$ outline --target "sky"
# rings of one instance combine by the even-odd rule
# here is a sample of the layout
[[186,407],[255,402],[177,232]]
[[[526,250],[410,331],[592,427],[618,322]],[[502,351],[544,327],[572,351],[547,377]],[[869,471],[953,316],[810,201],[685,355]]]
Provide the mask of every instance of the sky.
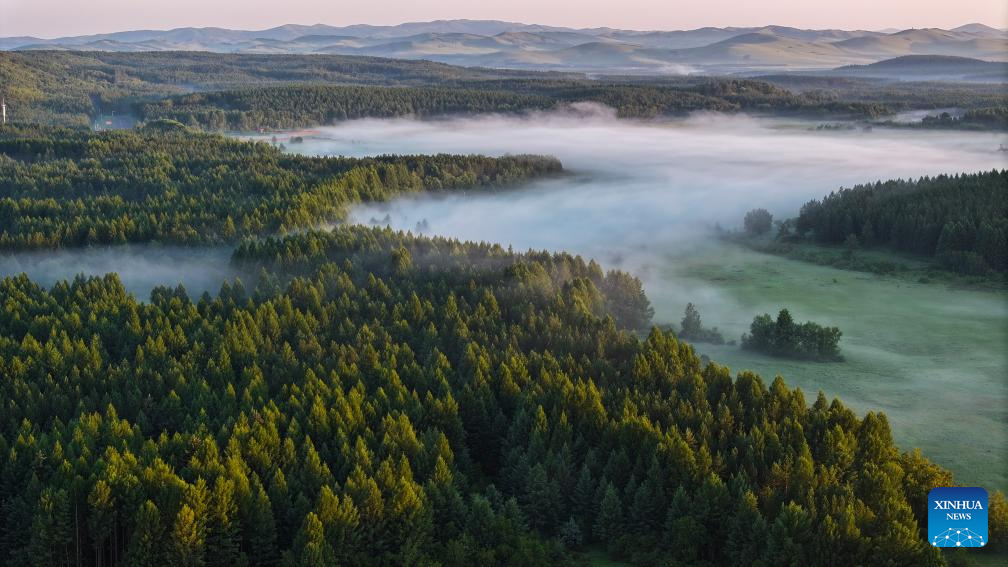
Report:
[[628,29],[690,29],[707,26],[758,26],[772,24],[808,28],[872,29],[923,27],[950,28],[975,21],[999,28],[1008,27],[1008,3],[1003,0],[709,0],[249,0],[0,0],[0,36],[34,36],[47,38],[140,29],[162,29],[215,26],[236,29],[263,29],[289,23],[344,25],[363,23],[382,25],[442,19],[491,19],[573,27],[610,27]]

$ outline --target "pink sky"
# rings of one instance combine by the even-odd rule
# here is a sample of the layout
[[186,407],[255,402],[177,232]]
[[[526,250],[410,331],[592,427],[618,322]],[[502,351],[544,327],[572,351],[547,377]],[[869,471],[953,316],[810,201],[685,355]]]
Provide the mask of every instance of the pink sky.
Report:
[[629,29],[689,29],[706,26],[753,26],[773,24],[807,28],[871,29],[921,27],[954,27],[974,21],[1001,28],[1008,27],[1008,2],[1001,0],[568,0],[149,0],[0,0],[0,36],[32,35],[42,37],[99,33],[136,29],[165,29],[189,26],[215,26],[236,29],[261,29],[287,23],[346,25],[358,23],[385,24],[442,19],[493,19],[575,27],[605,26]]

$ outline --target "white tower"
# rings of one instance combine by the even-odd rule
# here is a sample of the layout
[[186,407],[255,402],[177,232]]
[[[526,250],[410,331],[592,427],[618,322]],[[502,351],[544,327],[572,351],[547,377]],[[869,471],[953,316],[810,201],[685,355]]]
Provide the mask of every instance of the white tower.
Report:
[[0,109],[2,109],[2,124],[6,125],[7,119],[7,111],[5,101],[5,99],[0,99]]

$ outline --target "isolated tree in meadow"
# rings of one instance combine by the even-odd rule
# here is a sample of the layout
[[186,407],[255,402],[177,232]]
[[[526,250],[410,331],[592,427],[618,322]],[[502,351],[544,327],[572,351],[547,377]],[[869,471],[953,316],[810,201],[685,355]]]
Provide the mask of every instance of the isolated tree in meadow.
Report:
[[767,210],[763,208],[757,208],[749,211],[744,218],[744,227],[746,232],[752,235],[761,235],[767,233],[772,227],[772,222],[773,218],[771,213]]
[[685,313],[681,323],[681,336],[686,337],[697,336],[700,332],[702,328],[701,318],[693,303],[688,303],[685,309]]

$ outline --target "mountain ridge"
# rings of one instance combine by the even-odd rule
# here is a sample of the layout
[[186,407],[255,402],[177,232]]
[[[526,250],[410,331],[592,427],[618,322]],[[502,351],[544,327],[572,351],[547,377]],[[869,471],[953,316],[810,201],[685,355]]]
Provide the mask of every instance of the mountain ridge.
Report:
[[869,30],[805,29],[775,25],[752,27],[707,27],[688,30],[627,30],[603,27],[581,29],[493,20],[459,20],[410,22],[392,26],[357,24],[346,26],[286,24],[262,30],[239,30],[216,27],[188,27],[165,30],[135,30],[47,39],[24,36],[0,38],[0,50],[203,51],[226,53],[283,53],[363,55],[409,59],[421,59],[460,65],[537,70],[634,72],[663,75],[685,66],[698,73],[742,73],[765,70],[814,71],[874,62],[909,55],[953,56],[1008,62],[1008,32],[972,22],[952,29],[910,28],[889,33]]

